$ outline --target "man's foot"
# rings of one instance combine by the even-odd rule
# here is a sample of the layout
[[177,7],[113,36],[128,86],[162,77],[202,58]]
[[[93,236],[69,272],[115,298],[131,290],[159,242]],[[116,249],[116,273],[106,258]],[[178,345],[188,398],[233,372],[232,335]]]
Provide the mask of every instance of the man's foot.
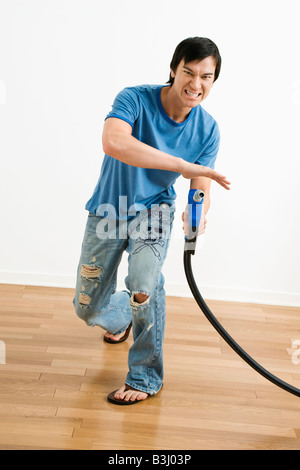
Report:
[[128,405],[136,403],[144,400],[148,398],[149,395],[147,393],[134,389],[126,384],[119,389],[113,392],[107,397],[109,401],[115,404],[124,405]]
[[114,335],[111,333],[107,331],[104,336],[105,338],[106,339],[113,340],[113,342],[117,342],[124,336],[124,332],[123,332],[119,334]]
[[123,332],[120,334],[113,335],[112,333],[108,332],[106,332],[103,338],[105,342],[107,342],[111,344],[116,344],[120,343],[124,341],[128,338],[132,325],[132,323],[130,323],[130,324],[126,330],[127,331]]

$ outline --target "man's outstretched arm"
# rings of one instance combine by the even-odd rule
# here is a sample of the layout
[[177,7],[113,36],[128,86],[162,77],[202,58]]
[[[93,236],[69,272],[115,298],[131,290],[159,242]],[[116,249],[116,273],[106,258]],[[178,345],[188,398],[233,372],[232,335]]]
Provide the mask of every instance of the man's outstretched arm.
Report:
[[230,189],[230,183],[225,176],[207,167],[187,162],[182,158],[176,157],[161,151],[141,142],[132,136],[132,128],[130,124],[118,118],[109,118],[105,121],[102,138],[103,149],[106,154],[123,162],[132,166],[144,168],[158,169],[172,171],[182,174],[183,178],[192,179],[202,177],[210,178],[226,189]]

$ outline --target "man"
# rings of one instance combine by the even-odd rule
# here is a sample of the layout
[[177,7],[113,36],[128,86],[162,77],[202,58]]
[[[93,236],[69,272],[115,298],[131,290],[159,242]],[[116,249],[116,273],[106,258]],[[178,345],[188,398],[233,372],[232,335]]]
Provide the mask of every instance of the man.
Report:
[[[126,88],[117,95],[112,108],[105,121],[103,133],[103,147],[105,155],[99,180],[92,196],[85,207],[89,213],[78,270],[78,275],[74,303],[77,315],[90,326],[99,326],[106,330],[104,340],[112,345],[126,340],[132,325],[134,342],[130,349],[128,359],[129,370],[124,385],[107,396],[110,402],[121,405],[134,404],[155,394],[161,389],[163,381],[163,341],[166,315],[165,306],[164,278],[161,271],[167,252],[174,216],[176,195],[173,185],[180,175],[190,180],[191,188],[202,189],[205,193],[204,216],[210,207],[210,180],[214,180],[226,189],[230,189],[230,183],[225,177],[213,170],[219,147],[219,131],[216,121],[199,105],[208,95],[220,72],[221,59],[217,46],[209,39],[196,37],[184,40],[177,46],[171,64],[168,86],[146,85]],[[128,290],[116,292],[117,269],[125,249],[128,253],[128,275],[125,281]]]

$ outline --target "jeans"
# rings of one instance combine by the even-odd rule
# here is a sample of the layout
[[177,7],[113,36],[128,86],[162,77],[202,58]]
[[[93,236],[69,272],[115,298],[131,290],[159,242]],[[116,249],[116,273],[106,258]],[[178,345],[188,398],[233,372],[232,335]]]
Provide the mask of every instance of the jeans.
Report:
[[[113,334],[118,334],[124,332],[131,322],[134,342],[129,351],[128,360],[129,369],[125,383],[134,388],[152,395],[156,394],[161,388],[163,381],[163,344],[166,316],[164,277],[161,271],[167,253],[174,216],[174,210],[164,203],[149,210],[145,210],[131,220],[124,235],[124,228],[121,224],[113,225],[114,230],[113,237],[109,231],[103,237],[103,219],[89,213],[83,241],[77,276],[76,291],[74,301],[75,310],[78,316],[90,326],[99,326]],[[116,292],[118,266],[125,251],[128,251],[128,274],[125,280],[125,284],[128,290]],[[147,299],[141,303],[136,302],[135,297],[137,293],[147,294]]]

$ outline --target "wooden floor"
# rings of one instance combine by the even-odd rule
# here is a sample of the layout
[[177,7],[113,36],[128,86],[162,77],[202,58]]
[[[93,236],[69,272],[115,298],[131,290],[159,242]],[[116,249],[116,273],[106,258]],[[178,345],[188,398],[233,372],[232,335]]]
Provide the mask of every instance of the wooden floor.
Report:
[[[69,289],[6,285],[0,285],[0,339],[6,344],[6,364],[0,365],[0,449],[95,449],[123,450],[272,449],[300,449],[300,399],[278,388],[259,375],[240,359],[219,336],[199,310],[193,299],[167,298],[167,325],[164,351],[165,361],[165,378],[163,390],[156,396],[134,406],[120,407],[107,402],[106,395],[122,384],[127,370],[127,355],[132,339],[119,345],[110,345],[103,342],[101,328],[89,328],[74,314],[72,302],[73,291]],[[300,366],[292,363],[292,341],[300,338],[300,309],[210,301],[209,305],[219,320],[241,346],[260,363],[282,379],[300,388]]]

